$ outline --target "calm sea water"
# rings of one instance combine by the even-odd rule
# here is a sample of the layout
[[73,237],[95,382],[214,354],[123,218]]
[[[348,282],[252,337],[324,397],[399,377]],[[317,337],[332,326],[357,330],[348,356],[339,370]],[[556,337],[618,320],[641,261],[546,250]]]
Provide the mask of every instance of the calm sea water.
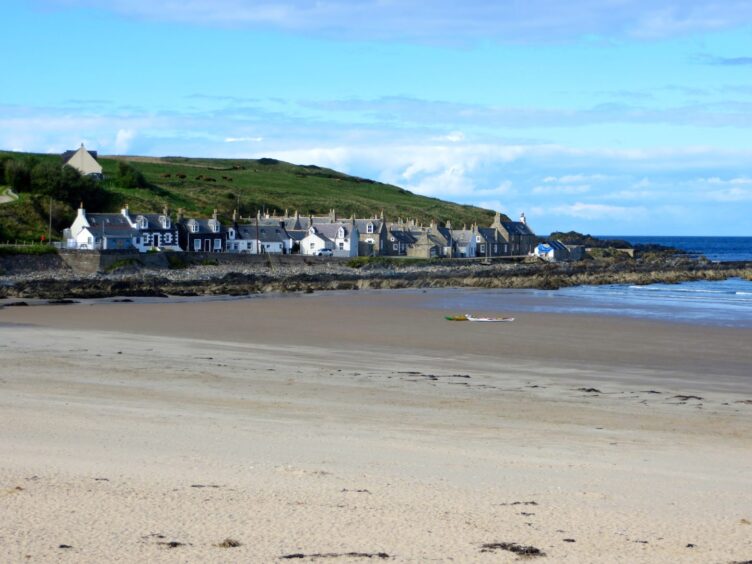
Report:
[[694,255],[703,255],[713,261],[752,261],[752,237],[687,237],[665,236],[603,236],[603,238],[625,240],[633,244],[658,244],[683,250]]
[[[752,327],[752,282],[740,279],[730,279],[723,281],[699,281],[675,284],[579,286],[552,291],[536,290],[434,290],[431,304],[456,313],[489,312],[507,313],[517,312],[573,313],[595,315],[612,315],[668,321],[736,327]],[[715,261],[752,261],[752,237],[629,237],[609,236],[603,238],[616,238],[626,240],[633,244],[660,244],[682,249],[694,254],[702,254]]]

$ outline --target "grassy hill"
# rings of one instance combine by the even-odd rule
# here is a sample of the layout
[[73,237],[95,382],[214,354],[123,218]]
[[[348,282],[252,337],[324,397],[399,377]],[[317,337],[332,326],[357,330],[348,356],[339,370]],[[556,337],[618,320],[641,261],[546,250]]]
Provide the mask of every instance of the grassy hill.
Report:
[[[258,209],[276,213],[298,211],[302,214],[324,214],[334,207],[340,217],[368,217],[383,210],[386,219],[413,218],[425,222],[435,219],[441,221],[451,220],[454,226],[476,222],[484,226],[492,221],[493,212],[480,208],[417,195],[398,187],[348,175],[313,165],[301,166],[271,159],[213,159],[170,157],[159,158],[141,157],[99,157],[105,176],[100,186],[105,196],[96,208],[83,203],[89,211],[118,211],[126,202],[133,212],[159,211],[167,204],[172,211],[183,207],[188,214],[207,216],[216,208],[224,219],[229,219],[234,209],[238,209],[242,216],[254,215]],[[0,205],[0,240],[11,239],[38,240],[41,234],[46,234],[49,214],[49,198],[37,193],[33,186],[29,191],[20,193],[17,201]],[[69,225],[75,213],[75,202],[55,201],[53,205],[53,237]],[[142,174],[146,181],[145,188],[126,188],[118,178],[118,164],[124,160]],[[0,152],[0,161],[34,159],[39,162],[60,163],[59,155]]]

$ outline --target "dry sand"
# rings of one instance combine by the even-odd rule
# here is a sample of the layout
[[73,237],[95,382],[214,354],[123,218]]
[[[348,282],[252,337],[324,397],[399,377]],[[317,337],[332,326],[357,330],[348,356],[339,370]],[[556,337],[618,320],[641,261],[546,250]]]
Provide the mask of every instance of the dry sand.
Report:
[[[0,309],[0,562],[281,562],[284,555],[307,554],[305,561],[354,562],[381,560],[379,552],[396,562],[512,562],[520,556],[501,548],[484,552],[484,543],[515,543],[540,548],[543,562],[732,562],[752,559],[752,331],[599,317],[517,314],[515,323],[492,325],[448,322],[417,293],[299,296],[182,304],[107,304]],[[242,543],[236,547],[220,546],[228,538]]]

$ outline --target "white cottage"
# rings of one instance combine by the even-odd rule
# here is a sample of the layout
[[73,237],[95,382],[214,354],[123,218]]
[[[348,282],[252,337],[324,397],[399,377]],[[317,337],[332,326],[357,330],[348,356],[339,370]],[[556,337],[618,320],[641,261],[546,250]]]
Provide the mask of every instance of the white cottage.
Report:
[[132,218],[127,206],[118,213],[87,214],[81,206],[71,227],[64,231],[65,246],[70,249],[93,250],[135,249],[142,253],[152,250],[165,250],[180,251],[178,229],[173,223],[166,209],[160,214],[142,214]]
[[360,236],[357,227],[352,223],[339,222],[335,223],[324,223],[311,225],[308,230],[308,234],[300,241],[300,254],[313,255],[324,249],[328,249],[332,251],[334,256],[349,257],[353,257],[358,256],[358,245]]

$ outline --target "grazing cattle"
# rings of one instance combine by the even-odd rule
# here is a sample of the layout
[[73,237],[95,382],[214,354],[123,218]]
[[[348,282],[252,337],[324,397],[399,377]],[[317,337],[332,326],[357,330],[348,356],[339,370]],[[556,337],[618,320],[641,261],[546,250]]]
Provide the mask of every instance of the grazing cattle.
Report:
[[163,173],[161,176],[164,178],[171,178],[171,173]]
[[177,173],[176,176],[177,178],[181,179],[185,179],[187,177],[186,174],[181,173]]

